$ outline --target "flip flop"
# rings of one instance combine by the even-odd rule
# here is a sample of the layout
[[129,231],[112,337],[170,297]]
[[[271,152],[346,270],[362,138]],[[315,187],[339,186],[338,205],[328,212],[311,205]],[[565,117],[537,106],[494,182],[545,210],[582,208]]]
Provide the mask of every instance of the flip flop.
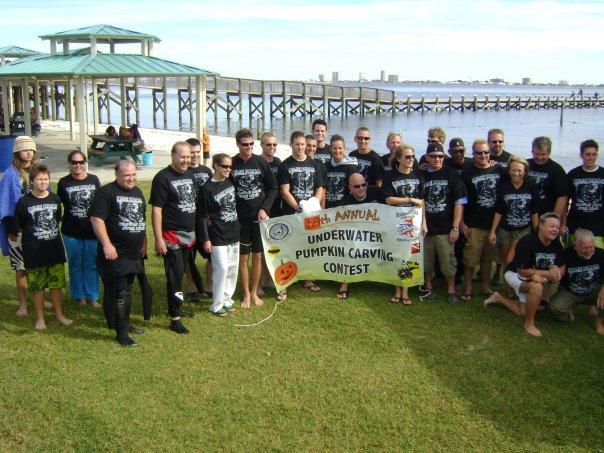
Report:
[[472,293],[463,293],[461,296],[461,300],[464,301],[471,301],[472,297],[473,297]]
[[215,312],[210,312],[214,315],[218,317],[226,317],[230,314],[228,310],[223,307],[219,310]]
[[305,288],[312,292],[318,292],[320,291],[320,287],[314,284],[308,285],[305,284],[304,287]]
[[393,304],[396,304],[401,302],[401,298],[400,297],[396,297],[394,296],[390,298],[389,302]]
[[348,297],[348,292],[347,290],[337,291],[337,298],[340,299],[347,299]]
[[401,301],[404,306],[409,306],[413,303],[411,299],[407,298],[401,298]]

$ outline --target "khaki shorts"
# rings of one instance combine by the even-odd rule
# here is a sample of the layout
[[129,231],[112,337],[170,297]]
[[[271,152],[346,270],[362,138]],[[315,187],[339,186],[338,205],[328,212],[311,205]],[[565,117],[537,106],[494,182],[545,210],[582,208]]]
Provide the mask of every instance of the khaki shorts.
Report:
[[64,289],[66,285],[65,269],[64,262],[50,266],[43,266],[25,270],[28,289],[31,292],[35,292],[42,291],[47,288],[52,289]]
[[507,230],[502,228],[498,228],[496,234],[497,243],[500,245],[510,245],[513,241],[517,241],[526,235],[531,232],[531,226],[527,226],[526,228],[515,230]]
[[449,235],[429,235],[424,238],[424,271],[430,273],[434,273],[435,259],[437,256],[442,274],[446,277],[454,276],[456,274],[457,262],[454,252],[454,245],[449,242]]
[[470,235],[464,247],[462,259],[463,263],[466,267],[476,267],[482,262],[500,262],[500,259],[498,247],[490,244],[489,237],[489,230],[470,228]]

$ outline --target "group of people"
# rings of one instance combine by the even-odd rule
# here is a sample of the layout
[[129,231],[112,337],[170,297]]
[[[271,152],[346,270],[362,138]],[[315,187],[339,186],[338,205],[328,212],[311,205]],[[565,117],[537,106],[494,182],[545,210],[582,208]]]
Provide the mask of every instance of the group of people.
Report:
[[[538,136],[532,143],[533,158],[527,160],[504,151],[504,132],[492,128],[485,139],[474,139],[469,158],[462,138],[452,138],[445,154],[445,133],[439,126],[428,130],[426,150],[418,161],[414,147],[403,143],[402,135],[391,132],[385,141],[389,152],[382,156],[372,149],[370,130],[362,126],[355,133],[356,149],[348,154],[344,138],[336,134],[328,140],[327,123],[320,118],[312,124],[312,135],[297,131],[290,137],[291,155],[282,161],[275,155],[277,141],[274,133],[266,132],[260,137],[261,155],[254,154],[254,132],[245,128],[234,135],[238,154],[214,153],[211,168],[202,164],[202,144],[195,138],[173,144],[170,164],[153,177],[150,200],[155,252],[163,257],[170,329],[179,334],[189,333],[180,318],[192,314],[182,309],[184,300],[197,300],[204,295],[212,299],[209,311],[222,318],[235,311],[233,296],[238,280],[241,284],[243,309],[262,305],[263,288],[271,284],[263,257],[260,222],[266,218],[302,212],[304,204],[314,197],[322,208],[374,202],[397,206],[415,206],[423,211],[425,299],[436,299],[435,288],[443,282],[449,302],[471,301],[474,273],[478,267],[481,292],[486,295],[485,307],[500,303],[524,319],[524,328],[530,335],[542,335],[535,325],[535,314],[547,299],[550,311],[561,320],[571,320],[575,304],[589,304],[596,317],[596,329],[604,335],[604,253],[599,247],[604,247],[604,169],[597,165],[599,145],[591,139],[580,144],[581,165],[568,173],[551,158],[551,140]],[[35,141],[27,136],[16,138],[13,162],[0,182],[0,212],[3,250],[10,255],[20,300],[18,315],[27,315],[26,287],[32,294],[37,330],[45,329],[44,308],[54,307],[57,320],[67,325],[73,322],[63,315],[61,299],[65,283],[64,262],[68,262],[71,299],[99,308],[99,275],[104,285],[103,306],[108,327],[115,329],[117,342],[128,347],[138,343],[129,335],[143,330],[130,324],[133,279],[139,277],[148,306],[152,295],[145,275],[146,241],[146,199],[136,185],[137,169],[133,160],[120,160],[115,167],[116,181],[101,187],[98,178],[85,171],[86,156],[78,150],[69,153],[70,174],[60,180],[56,195],[48,191],[50,170],[37,162]],[[390,303],[412,304],[408,287],[395,287]],[[197,253],[207,260],[205,282],[196,264]],[[336,298],[348,298],[348,283],[340,283]],[[313,293],[321,290],[316,281],[305,281],[303,286]],[[491,285],[501,279],[507,284],[501,292],[492,292]],[[560,237],[571,234],[570,247],[564,250]],[[49,290],[52,302],[44,302],[45,289]],[[288,293],[279,291],[277,298],[284,301]],[[558,290],[549,298],[552,285]]]

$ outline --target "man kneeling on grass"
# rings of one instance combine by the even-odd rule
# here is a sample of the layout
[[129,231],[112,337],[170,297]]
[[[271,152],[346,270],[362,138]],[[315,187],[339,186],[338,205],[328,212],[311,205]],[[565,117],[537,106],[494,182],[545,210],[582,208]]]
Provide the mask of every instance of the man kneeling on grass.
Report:
[[516,315],[525,317],[524,328],[532,336],[541,336],[541,332],[534,324],[535,315],[542,299],[547,299],[550,285],[560,282],[565,270],[563,258],[563,250],[558,237],[560,230],[560,220],[557,214],[550,212],[542,215],[539,220],[538,231],[529,234],[520,239],[516,246],[515,255],[504,276],[506,281],[514,290],[518,300],[510,299],[496,292],[484,301],[484,307],[498,303],[505,306]]
[[570,321],[574,319],[572,308],[577,304],[597,305],[590,308],[591,313],[595,311],[597,316],[595,324],[598,333],[604,336],[604,250],[595,247],[593,233],[585,229],[578,229],[573,236],[574,242],[574,248],[565,249],[564,255],[566,266],[566,271],[560,283],[558,290],[552,297],[549,307],[550,311],[559,319],[563,321]]

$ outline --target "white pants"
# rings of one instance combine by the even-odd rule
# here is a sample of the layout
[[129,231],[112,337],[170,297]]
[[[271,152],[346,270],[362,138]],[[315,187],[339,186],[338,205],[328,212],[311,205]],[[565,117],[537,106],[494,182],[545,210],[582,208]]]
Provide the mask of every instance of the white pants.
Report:
[[234,303],[232,299],[233,294],[236,288],[239,263],[239,242],[224,246],[212,246],[211,257],[213,274],[212,279],[213,303],[208,309],[215,313],[222,309],[231,307]]

